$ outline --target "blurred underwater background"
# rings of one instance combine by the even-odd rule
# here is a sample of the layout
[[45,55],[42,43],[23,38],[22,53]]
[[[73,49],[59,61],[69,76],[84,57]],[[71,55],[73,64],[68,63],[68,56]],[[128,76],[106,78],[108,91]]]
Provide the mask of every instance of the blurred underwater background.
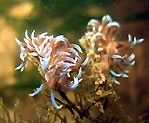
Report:
[[[148,55],[149,49],[149,15],[149,0],[124,0],[126,1],[118,0],[0,0],[0,67],[0,95],[1,99],[0,103],[6,107],[9,111],[10,117],[13,115],[12,111],[19,112],[19,118],[31,122],[36,119],[37,114],[34,109],[35,108],[34,101],[40,102],[41,101],[38,96],[34,99],[27,96],[36,88],[41,84],[42,80],[39,74],[37,69],[30,63],[23,73],[19,71],[15,71],[15,68],[20,64],[19,53],[20,49],[15,40],[16,36],[19,40],[23,40],[25,30],[28,30],[29,34],[34,30],[36,30],[35,35],[45,32],[48,32],[48,35],[52,35],[56,36],[61,34],[65,36],[71,43],[79,44],[78,38],[79,40],[86,30],[86,25],[90,19],[96,19],[101,20],[102,16],[109,14],[112,18],[114,20],[120,23],[121,28],[119,37],[125,40],[129,34],[138,38],[144,38],[144,42],[139,45],[135,48],[136,59],[136,63],[130,70],[129,78],[121,79],[120,85],[114,84],[114,87],[120,99],[121,104],[124,110],[128,115],[134,119],[138,119],[149,120],[149,80],[148,76],[149,70],[149,65],[148,63],[149,59]],[[0,107],[0,116],[2,117],[3,113]],[[17,110],[13,108],[18,104]],[[4,120],[0,119],[1,123]]]

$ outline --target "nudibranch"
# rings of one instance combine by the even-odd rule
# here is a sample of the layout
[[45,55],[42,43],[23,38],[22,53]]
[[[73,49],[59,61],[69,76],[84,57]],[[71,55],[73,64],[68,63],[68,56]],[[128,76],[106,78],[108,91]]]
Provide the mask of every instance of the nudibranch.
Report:
[[19,41],[17,38],[15,39],[17,43],[20,47],[20,58],[22,61],[21,65],[19,65],[16,69],[16,70],[21,69],[22,72],[26,66],[27,67],[29,61],[33,62],[38,68],[41,75],[43,76],[45,83],[41,84],[41,85],[36,91],[31,94],[30,95],[30,96],[34,96],[36,95],[45,88],[49,89],[51,92],[51,100],[53,104],[56,109],[60,109],[63,105],[57,105],[54,98],[54,91],[59,90],[65,91],[69,91],[73,90],[77,88],[82,79],[81,77],[82,73],[82,67],[84,67],[87,63],[88,57],[84,60],[81,56],[80,54],[83,54],[82,50],[79,45],[75,44],[71,44],[68,40],[68,39],[61,35],[54,37],[53,35],[49,36],[48,37],[46,32],[39,35],[35,36],[35,31],[32,32],[30,37],[29,38],[28,33],[29,32],[25,31],[25,35],[24,42]]
[[[144,39],[136,39],[136,37],[132,37],[131,35],[128,35],[128,39],[127,41],[121,40],[117,40],[117,35],[119,34],[120,24],[117,22],[112,20],[112,18],[108,15],[104,15],[106,16],[103,16],[101,21],[100,21],[96,19],[91,19],[88,23],[87,28],[87,32],[83,35],[79,41],[81,45],[86,51],[89,55],[93,62],[94,61],[92,65],[96,64],[97,62],[102,63],[98,71],[102,71],[100,72],[103,73],[115,83],[119,84],[119,82],[117,79],[117,78],[122,77],[128,77],[129,70],[128,72],[127,67],[131,66],[135,64],[135,59],[134,61],[135,56],[134,51],[134,47],[138,44],[142,42],[143,42]],[[96,61],[92,60],[95,59],[98,58],[98,62],[96,59]]]

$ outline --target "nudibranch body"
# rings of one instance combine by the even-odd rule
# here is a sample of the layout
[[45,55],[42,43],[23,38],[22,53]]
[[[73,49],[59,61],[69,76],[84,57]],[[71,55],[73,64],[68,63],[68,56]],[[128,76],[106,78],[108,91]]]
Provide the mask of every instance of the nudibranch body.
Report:
[[[138,44],[142,42],[143,42],[144,39],[136,39],[136,37],[133,38],[131,35],[128,35],[128,40],[126,41],[117,40],[117,36],[119,32],[120,26],[121,25],[117,22],[112,20],[112,19],[109,15],[105,15],[104,17],[103,15],[101,22],[96,19],[91,19],[88,23],[87,27],[87,31],[82,37],[79,41],[81,45],[86,51],[89,55],[90,56],[90,60],[92,60],[92,64],[93,66],[97,64],[98,63],[103,64],[98,67],[98,73],[99,71],[102,73],[112,80],[115,83],[119,84],[119,81],[115,78],[124,77],[128,77],[129,70],[128,72],[127,67],[130,66],[131,66],[135,64],[135,59],[134,61],[135,56],[133,52],[133,48]],[[98,62],[97,60],[98,58]]]
[[58,106],[55,101],[54,98],[54,91],[57,90],[68,91],[73,90],[77,88],[82,79],[81,77],[82,71],[82,67],[86,65],[87,61],[87,59],[83,61],[82,57],[79,55],[83,53],[79,45],[75,44],[71,44],[63,35],[60,35],[56,37],[52,36],[47,36],[46,34],[48,33],[43,33],[37,36],[34,35],[35,31],[34,30],[31,34],[31,39],[28,35],[26,30],[25,35],[24,42],[19,41],[16,37],[16,43],[20,46],[20,58],[22,61],[21,65],[16,68],[16,70],[21,69],[22,72],[26,66],[27,68],[28,61],[32,61],[39,69],[39,71],[44,78],[45,82],[33,93],[29,96],[34,96],[44,89],[45,88],[46,88],[50,89],[51,93],[51,100],[55,108],[59,109],[63,106]]

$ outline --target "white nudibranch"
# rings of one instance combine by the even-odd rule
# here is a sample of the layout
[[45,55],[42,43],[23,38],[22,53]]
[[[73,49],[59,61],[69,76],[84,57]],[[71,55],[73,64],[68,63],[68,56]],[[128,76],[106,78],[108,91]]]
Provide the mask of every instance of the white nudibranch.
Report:
[[29,96],[34,96],[38,94],[44,89],[49,89],[51,93],[51,101],[55,108],[58,109],[62,108],[62,105],[57,105],[55,98],[54,91],[58,90],[69,91],[76,89],[81,81],[82,71],[82,67],[83,67],[87,64],[88,58],[82,61],[82,57],[80,55],[81,52],[83,56],[83,52],[80,46],[76,44],[72,44],[68,41],[69,40],[62,35],[61,35],[54,37],[53,35],[49,36],[45,35],[47,34],[46,32],[41,34],[37,36],[35,36],[35,30],[32,32],[30,37],[29,38],[28,33],[26,29],[25,34],[24,42],[19,41],[16,37],[16,43],[20,46],[20,58],[22,61],[21,65],[18,66],[15,70],[21,69],[22,72],[27,65],[29,61],[33,62],[39,69],[38,69],[43,78],[45,82],[34,92]]

